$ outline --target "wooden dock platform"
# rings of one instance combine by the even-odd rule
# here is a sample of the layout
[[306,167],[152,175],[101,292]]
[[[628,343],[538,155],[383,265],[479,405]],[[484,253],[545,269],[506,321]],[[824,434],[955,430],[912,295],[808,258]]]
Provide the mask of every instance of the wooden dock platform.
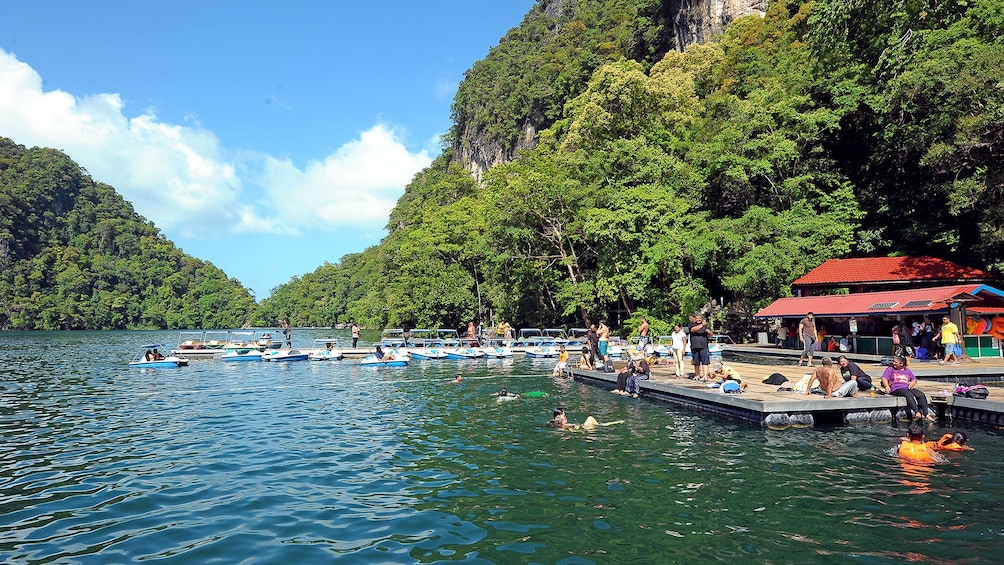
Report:
[[[761,382],[773,373],[781,373],[794,384],[813,369],[795,366],[800,352],[794,351],[794,362],[786,355],[755,346],[731,346],[723,354],[726,363],[738,371],[748,385],[747,391],[740,394],[723,394],[717,389],[687,378],[675,377],[669,365],[654,365],[651,379],[639,382],[642,397],[673,403],[775,429],[872,423],[888,423],[905,415],[905,399],[896,396],[861,393],[851,398],[826,398],[818,394],[779,391],[777,385],[766,385]],[[926,394],[939,419],[974,423],[1004,429],[1004,389],[993,385],[1004,381],[1004,359],[984,359],[965,361],[961,366],[941,366],[937,362],[912,360],[910,368],[919,378],[918,388]],[[978,381],[992,386],[989,399],[979,400],[952,396],[956,381],[972,382]],[[613,390],[618,374],[572,369],[571,374],[575,379]],[[878,383],[885,369],[878,356],[847,355]],[[625,360],[616,362],[617,371],[627,364]],[[756,363],[733,359],[756,359]],[[817,356],[813,363],[818,365],[822,356]],[[693,372],[689,363],[686,371]],[[835,363],[837,354],[831,354]]]

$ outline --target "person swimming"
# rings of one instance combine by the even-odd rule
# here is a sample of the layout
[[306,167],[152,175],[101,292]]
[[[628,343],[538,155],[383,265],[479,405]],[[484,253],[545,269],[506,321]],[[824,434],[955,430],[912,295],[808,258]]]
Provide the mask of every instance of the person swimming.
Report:
[[496,394],[498,402],[506,401],[517,400],[521,397],[519,394],[510,394],[505,386]]
[[588,416],[582,424],[574,424],[568,422],[564,407],[559,406],[554,409],[552,419],[548,421],[548,425],[559,429],[568,430],[591,430],[601,426],[607,426],[615,424],[623,423],[623,420],[601,423],[596,420],[592,415]]
[[959,451],[972,450],[973,448],[968,445],[968,435],[964,432],[945,433],[937,441],[927,441],[926,444],[930,449],[937,451]]
[[924,427],[919,423],[915,422],[910,424],[908,431],[908,437],[902,440],[897,452],[900,458],[907,461],[915,463],[931,463],[943,461],[943,458],[930,448],[924,441]]

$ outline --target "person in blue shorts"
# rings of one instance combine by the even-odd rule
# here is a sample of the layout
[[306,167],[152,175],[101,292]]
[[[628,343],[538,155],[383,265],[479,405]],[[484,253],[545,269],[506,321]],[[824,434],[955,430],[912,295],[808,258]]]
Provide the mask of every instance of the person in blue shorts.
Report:
[[707,379],[710,363],[709,338],[709,332],[705,320],[702,315],[696,315],[689,329],[689,338],[694,369],[694,379],[702,382]]

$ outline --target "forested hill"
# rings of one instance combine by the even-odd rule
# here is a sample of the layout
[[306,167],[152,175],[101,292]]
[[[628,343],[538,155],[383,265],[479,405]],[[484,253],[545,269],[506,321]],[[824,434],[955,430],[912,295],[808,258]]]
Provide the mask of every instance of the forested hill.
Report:
[[[669,323],[721,296],[735,317],[790,293],[790,282],[830,257],[896,254],[930,254],[1000,273],[1004,264],[1004,41],[1004,0],[933,2],[914,0],[770,0],[767,15],[734,19],[720,39],[650,60],[651,51],[617,53],[615,41],[585,41],[606,33],[575,19],[549,28],[541,13],[522,24],[561,35],[546,64],[557,66],[600,60],[579,89],[556,88],[547,108],[559,114],[516,159],[490,168],[477,183],[450,149],[412,180],[390,217],[389,234],[379,245],[279,287],[263,304],[264,312],[289,312],[301,324],[320,314],[328,321],[358,319],[372,326],[451,326],[505,319],[517,326],[581,325],[585,318],[609,317],[614,324],[632,328],[637,315],[647,312],[657,333]],[[660,37],[660,23],[631,8],[644,2],[579,0],[578,6],[589,5],[590,24],[617,22],[620,37]],[[542,61],[535,50],[494,49],[483,66],[503,78],[531,73]],[[470,107],[502,125],[489,95]],[[462,103],[471,92],[466,80],[457,93]],[[507,96],[498,103],[519,107],[519,98]]]
[[187,256],[142,217],[108,185],[94,182],[84,170],[63,153],[52,149],[26,148],[0,136],[0,329],[231,328],[248,323],[257,306],[249,291],[212,264]]

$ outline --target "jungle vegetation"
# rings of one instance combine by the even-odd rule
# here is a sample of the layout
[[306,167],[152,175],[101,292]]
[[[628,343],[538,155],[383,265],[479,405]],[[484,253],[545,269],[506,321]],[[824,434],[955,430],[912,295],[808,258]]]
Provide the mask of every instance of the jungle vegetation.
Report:
[[258,306],[247,289],[210,263],[188,257],[109,186],[92,180],[86,171],[58,150],[38,148],[28,149],[5,138],[0,138],[0,329],[54,330],[61,329],[193,328],[232,328],[246,324]]
[[[491,140],[511,142],[528,116],[543,122],[535,147],[490,170],[475,184],[452,148],[478,139],[448,140],[450,148],[409,184],[390,217],[387,237],[378,245],[278,287],[262,306],[265,311],[288,311],[303,324],[356,320],[371,326],[463,326],[469,319],[489,323],[505,319],[518,326],[578,325],[605,316],[628,327],[641,313],[663,325],[722,298],[737,317],[790,293],[790,282],[829,258],[895,254],[930,254],[1000,273],[1004,267],[1004,159],[1004,1],[932,2],[925,0],[775,0],[764,18],[752,16],[733,21],[718,41],[653,55],[637,37],[663,37],[663,25],[645,18],[653,2],[577,2],[591,8],[552,24],[529,17],[469,73],[454,102],[455,137],[475,129]],[[490,92],[471,86],[493,83],[498,87]]]
[[[575,326],[604,317],[627,329],[639,315],[648,315],[655,332],[716,300],[737,320],[790,291],[790,282],[829,258],[897,254],[939,256],[996,273],[1004,272],[1004,161],[999,156],[1004,135],[1004,0],[773,0],[766,16],[735,19],[718,40],[675,51],[659,3],[653,0],[577,0],[575,9],[552,15],[537,8],[468,73],[453,103],[454,126],[440,156],[410,182],[391,214],[385,238],[376,246],[329,262],[278,287],[257,308],[236,281],[229,281],[211,265],[184,258],[147,222],[121,227],[106,215],[85,221],[62,219],[61,180],[39,188],[9,172],[14,161],[4,160],[0,193],[0,315],[9,327],[209,327],[288,318],[293,325],[319,326],[356,320],[370,327],[464,327],[469,319],[488,324],[504,319],[516,326]],[[461,161],[460,149],[477,146],[527,147],[475,180]],[[101,185],[74,179],[74,193],[96,212],[99,202],[133,217],[132,209]],[[170,264],[157,276],[142,278],[144,252]],[[37,207],[30,218],[9,219],[26,201]],[[519,143],[527,122],[538,132],[532,145]],[[21,234],[30,229],[39,242],[23,249]],[[217,300],[221,321],[200,305]],[[112,297],[116,291],[130,294],[117,308]],[[44,161],[55,157],[41,150],[29,159]],[[168,273],[190,273],[167,286]]]

